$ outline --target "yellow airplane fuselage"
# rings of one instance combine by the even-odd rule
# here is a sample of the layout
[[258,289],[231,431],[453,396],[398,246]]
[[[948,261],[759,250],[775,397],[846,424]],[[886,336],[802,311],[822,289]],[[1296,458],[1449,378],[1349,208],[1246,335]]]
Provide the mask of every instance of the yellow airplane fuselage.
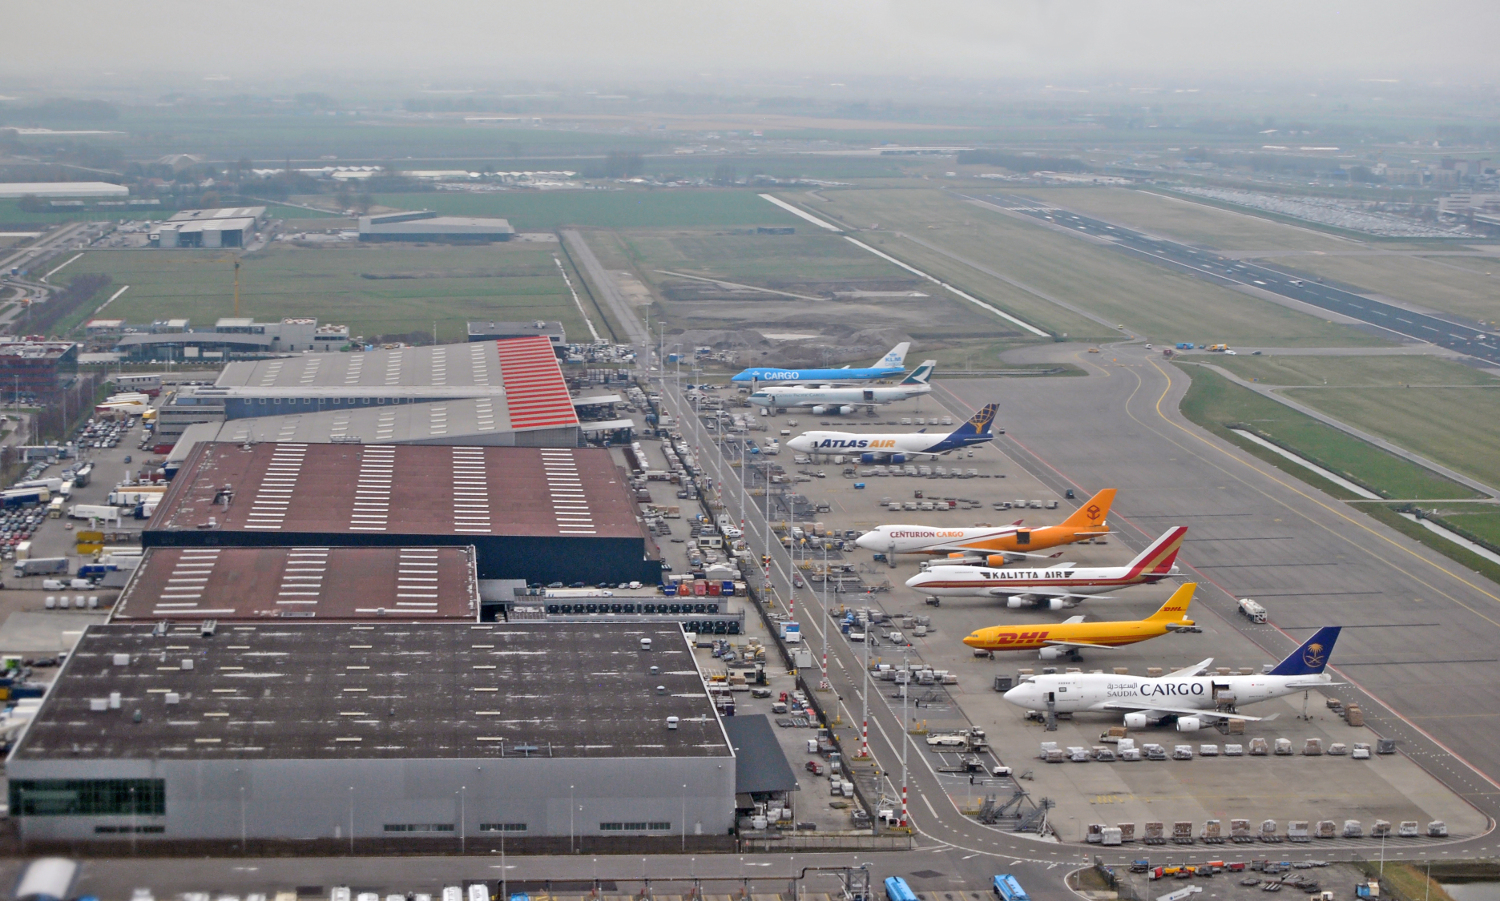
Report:
[[[979,650],[1037,650],[1056,642],[1077,642],[1103,646],[1121,646],[1155,638],[1168,632],[1167,622],[1144,621],[1134,621],[1020,626],[997,626],[978,630],[963,639],[963,643]],[[1173,624],[1184,622],[1174,619]]]

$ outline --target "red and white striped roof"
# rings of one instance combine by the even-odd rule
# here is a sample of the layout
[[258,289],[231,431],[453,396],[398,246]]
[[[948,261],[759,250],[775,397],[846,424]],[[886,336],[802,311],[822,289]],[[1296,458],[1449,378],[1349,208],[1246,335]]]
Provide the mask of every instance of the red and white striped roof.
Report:
[[550,340],[545,337],[524,337],[496,340],[497,349],[511,427],[515,429],[577,425],[579,420]]

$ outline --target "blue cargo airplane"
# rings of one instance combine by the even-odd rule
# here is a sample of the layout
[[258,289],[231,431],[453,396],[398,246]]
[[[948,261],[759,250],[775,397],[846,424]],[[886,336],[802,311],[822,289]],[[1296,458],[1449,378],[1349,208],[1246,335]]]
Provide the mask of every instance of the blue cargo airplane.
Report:
[[790,369],[778,367],[750,367],[732,377],[733,382],[763,382],[789,384],[800,383],[820,383],[850,381],[865,381],[886,378],[904,373],[904,359],[910,346],[907,341],[897,345],[869,368],[855,369]]

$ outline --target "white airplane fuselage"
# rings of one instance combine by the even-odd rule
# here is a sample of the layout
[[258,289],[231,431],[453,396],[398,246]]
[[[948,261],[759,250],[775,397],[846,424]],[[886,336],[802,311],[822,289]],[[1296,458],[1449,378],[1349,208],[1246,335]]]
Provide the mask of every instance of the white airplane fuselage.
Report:
[[906,400],[926,394],[932,390],[930,385],[917,385],[868,388],[852,387],[806,387],[784,386],[763,389],[750,396],[749,403],[768,408],[784,408],[818,406],[838,407],[843,406],[853,407],[879,405]]

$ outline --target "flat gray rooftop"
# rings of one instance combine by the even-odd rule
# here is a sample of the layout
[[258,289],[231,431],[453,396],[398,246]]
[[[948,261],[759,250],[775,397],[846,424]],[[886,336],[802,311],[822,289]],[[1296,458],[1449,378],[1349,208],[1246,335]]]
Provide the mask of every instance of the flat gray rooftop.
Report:
[[[93,625],[80,641],[24,738],[13,759],[306,759],[564,757],[578,758],[731,757],[731,749],[682,632],[675,624],[289,624],[221,625],[214,637],[202,638],[197,623],[156,634],[152,625]],[[107,699],[113,691],[121,693],[120,709],[91,710],[91,699]],[[668,730],[667,716],[679,717],[679,728]],[[652,651],[640,650],[642,638],[652,639]]]
[[456,387],[490,386],[499,387],[504,384],[497,344],[493,341],[367,351],[358,353],[307,354],[261,361],[230,362],[215,382],[215,387],[264,388],[378,388],[443,386]]

